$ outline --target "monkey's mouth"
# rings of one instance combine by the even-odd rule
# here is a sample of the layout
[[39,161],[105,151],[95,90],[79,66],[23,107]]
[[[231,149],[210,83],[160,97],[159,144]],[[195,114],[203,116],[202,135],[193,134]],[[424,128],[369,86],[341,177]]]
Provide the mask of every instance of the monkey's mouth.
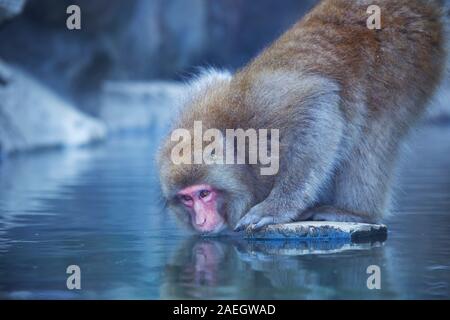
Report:
[[[223,222],[221,223],[210,230],[202,230],[201,226],[198,226],[194,227],[197,232],[198,232],[200,236],[205,237],[212,237],[221,235],[227,228],[226,229],[226,224]],[[205,224],[204,222],[203,225]]]

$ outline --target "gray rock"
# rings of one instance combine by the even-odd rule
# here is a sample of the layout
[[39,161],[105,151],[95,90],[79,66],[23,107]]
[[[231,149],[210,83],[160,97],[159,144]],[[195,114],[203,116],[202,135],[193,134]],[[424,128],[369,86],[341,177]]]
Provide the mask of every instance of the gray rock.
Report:
[[13,17],[19,14],[22,10],[26,1],[27,0],[0,0],[0,24],[4,21]]
[[98,121],[81,113],[75,108],[43,86],[24,72],[16,68],[7,65],[0,60],[0,148],[2,153],[7,153],[44,147],[75,145],[85,144],[105,137],[106,129],[104,125]]
[[285,224],[270,225],[258,231],[254,232],[249,229],[246,232],[246,238],[257,240],[285,240],[290,239],[314,241],[360,242],[383,241],[387,238],[387,227],[384,225],[360,223],[340,222],[318,221],[305,221]]
[[179,100],[185,91],[184,84],[177,82],[170,82],[157,81],[153,82],[107,82],[103,88],[101,100],[101,106],[99,118],[106,123],[109,132],[114,133],[127,131],[144,130],[151,128],[157,130],[162,130],[168,123],[170,118],[174,113]]

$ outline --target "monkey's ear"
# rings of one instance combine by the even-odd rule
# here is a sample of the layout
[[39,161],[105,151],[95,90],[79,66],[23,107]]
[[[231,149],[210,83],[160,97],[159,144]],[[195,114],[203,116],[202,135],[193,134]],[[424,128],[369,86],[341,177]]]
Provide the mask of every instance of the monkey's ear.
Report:
[[226,70],[221,70],[213,68],[206,69],[201,69],[199,74],[191,80],[188,84],[188,92],[191,97],[197,97],[205,93],[209,89],[217,85],[226,83],[230,81],[232,77],[231,73]]

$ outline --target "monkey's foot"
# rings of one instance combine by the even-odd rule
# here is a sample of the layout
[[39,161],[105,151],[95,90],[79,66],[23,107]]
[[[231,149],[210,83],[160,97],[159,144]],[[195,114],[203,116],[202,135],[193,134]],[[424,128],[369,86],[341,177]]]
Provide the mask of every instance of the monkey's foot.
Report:
[[307,217],[308,220],[319,221],[349,222],[368,223],[375,223],[374,219],[370,215],[351,212],[330,206],[321,206],[308,210],[301,215]]

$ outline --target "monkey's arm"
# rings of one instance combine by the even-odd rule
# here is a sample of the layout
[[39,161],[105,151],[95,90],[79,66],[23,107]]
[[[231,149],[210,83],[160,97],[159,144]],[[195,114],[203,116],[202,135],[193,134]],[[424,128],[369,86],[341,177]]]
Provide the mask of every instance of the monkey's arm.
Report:
[[[344,123],[339,107],[340,99],[339,92],[334,85],[328,85],[321,88],[315,89],[313,94],[308,94],[308,101],[301,101],[298,110],[293,111],[289,114],[290,120],[294,119],[295,128],[280,128],[282,149],[280,153],[280,169],[275,180],[274,188],[266,199],[252,208],[237,224],[235,230],[242,230],[250,226],[256,230],[268,224],[281,223],[307,219],[311,216],[302,216],[305,211],[315,204],[320,189],[332,172],[338,158],[342,153],[344,130]],[[291,133],[283,136],[283,131]]]

